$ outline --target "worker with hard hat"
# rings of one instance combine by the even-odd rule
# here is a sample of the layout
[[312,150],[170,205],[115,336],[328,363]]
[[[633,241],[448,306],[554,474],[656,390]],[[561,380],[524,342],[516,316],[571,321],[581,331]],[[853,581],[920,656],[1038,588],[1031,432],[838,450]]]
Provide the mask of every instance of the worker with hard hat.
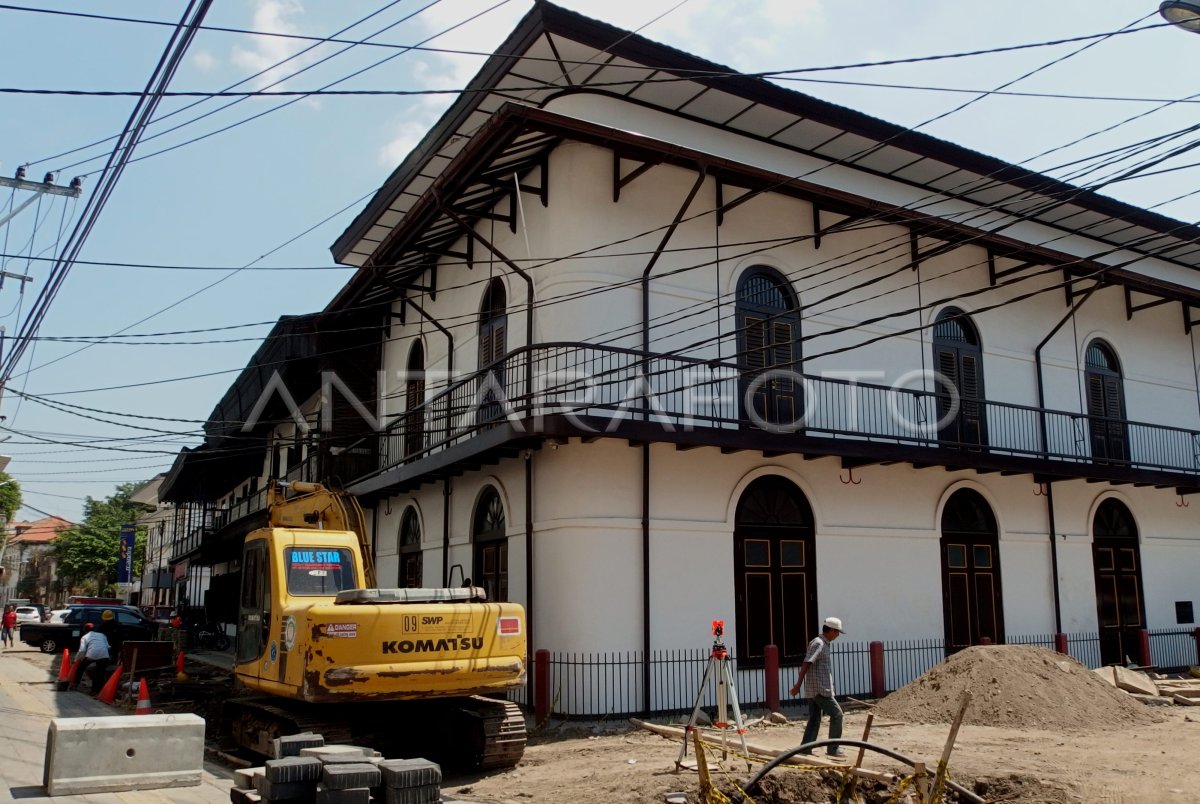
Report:
[[[822,713],[829,716],[828,739],[835,740],[842,738],[843,712],[835,697],[831,659],[831,643],[844,633],[842,622],[839,618],[830,616],[823,621],[821,633],[810,642],[795,685],[789,690],[793,697],[804,687],[804,696],[808,699],[809,715],[802,742],[808,744],[816,741],[819,734]],[[839,760],[844,756],[838,745],[828,747],[828,756]],[[810,749],[800,753],[812,754]]]

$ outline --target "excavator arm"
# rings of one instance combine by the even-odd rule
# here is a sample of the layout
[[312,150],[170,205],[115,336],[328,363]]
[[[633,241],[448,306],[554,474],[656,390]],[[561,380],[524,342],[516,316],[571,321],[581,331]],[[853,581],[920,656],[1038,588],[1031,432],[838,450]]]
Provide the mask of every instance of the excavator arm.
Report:
[[[376,588],[377,584],[371,549],[367,539],[365,516],[356,498],[343,491],[332,490],[317,482],[296,482],[286,483],[275,481],[267,489],[269,526],[283,528],[308,528],[349,531],[357,534],[366,588]],[[289,490],[295,496],[287,497]]]

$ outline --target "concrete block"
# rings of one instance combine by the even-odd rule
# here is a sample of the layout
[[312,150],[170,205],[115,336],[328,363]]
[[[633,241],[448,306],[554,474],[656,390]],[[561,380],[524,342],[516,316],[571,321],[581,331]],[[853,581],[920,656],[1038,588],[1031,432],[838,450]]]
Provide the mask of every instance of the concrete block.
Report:
[[442,779],[442,774],[439,764],[422,758],[412,759],[393,759],[379,762],[378,766],[382,773],[384,786],[395,788],[417,787],[431,785],[440,786]]
[[1157,686],[1143,673],[1118,666],[1113,667],[1115,683],[1118,688],[1133,693],[1156,696],[1158,692]]
[[260,795],[254,789],[235,787],[230,789],[230,796],[231,804],[257,804],[262,800]]
[[200,785],[203,763],[205,721],[194,714],[54,718],[51,722],[47,737],[43,781],[48,795],[55,796],[194,786]]
[[265,767],[266,778],[273,782],[283,783],[292,782],[317,782],[321,777],[323,765],[320,760],[314,757],[291,756],[279,759],[267,760]]
[[401,788],[386,788],[385,797],[385,804],[441,804],[441,792],[439,787],[435,785]]
[[240,769],[234,769],[234,786],[238,788],[255,790],[254,776],[265,774],[265,766]]
[[331,789],[322,784],[317,784],[316,804],[370,804],[371,792],[370,788]]
[[374,754],[372,749],[349,745],[329,745],[320,747],[301,748],[300,757],[316,757],[323,763],[339,763],[348,762],[361,763]]
[[324,746],[324,737],[320,734],[309,732],[285,736],[272,740],[273,757],[278,759],[290,756],[299,756],[302,749],[307,748]]
[[323,773],[322,782],[325,787],[332,790],[342,790],[362,787],[369,788],[381,785],[381,772],[375,765],[367,763],[333,763],[323,766]]
[[1116,686],[1114,668],[1111,666],[1102,666],[1104,667],[1095,668],[1092,672],[1111,686]]
[[316,781],[273,782],[268,776],[263,782],[259,792],[263,800],[267,802],[301,800],[309,801],[314,798],[316,790]]

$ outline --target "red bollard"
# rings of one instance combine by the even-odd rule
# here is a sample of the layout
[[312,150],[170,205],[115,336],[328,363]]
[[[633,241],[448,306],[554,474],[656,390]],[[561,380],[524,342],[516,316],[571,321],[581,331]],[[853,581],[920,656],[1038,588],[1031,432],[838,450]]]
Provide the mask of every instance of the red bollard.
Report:
[[984,636],[979,638],[978,644],[982,646],[988,646],[993,644],[992,639],[989,637]]
[[1148,630],[1143,628],[1138,630],[1139,642],[1139,662],[1141,666],[1147,667],[1152,665]]
[[1196,643],[1197,659],[1197,664],[1200,665],[1200,627],[1196,627],[1193,634]]
[[534,709],[535,723],[540,726],[548,721],[550,713],[550,652],[545,649],[539,649],[535,651],[534,666]]
[[872,692],[872,696],[876,699],[882,699],[886,694],[886,685],[884,655],[884,647],[882,641],[873,641],[869,645]]
[[1064,633],[1057,633],[1054,635],[1055,643],[1055,650],[1059,653],[1065,655],[1069,653],[1068,646],[1068,636]]
[[768,711],[774,713],[780,712],[780,696],[779,673],[780,666],[778,646],[769,644],[764,647],[765,698]]

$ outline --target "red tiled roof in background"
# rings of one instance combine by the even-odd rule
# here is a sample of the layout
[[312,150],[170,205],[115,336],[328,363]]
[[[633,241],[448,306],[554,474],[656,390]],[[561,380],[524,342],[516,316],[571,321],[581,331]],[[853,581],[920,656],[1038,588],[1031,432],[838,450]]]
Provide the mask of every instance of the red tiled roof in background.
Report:
[[18,521],[11,524],[13,535],[10,539],[10,543],[46,543],[54,540],[61,531],[71,526],[72,523],[60,517],[53,516],[29,522]]

